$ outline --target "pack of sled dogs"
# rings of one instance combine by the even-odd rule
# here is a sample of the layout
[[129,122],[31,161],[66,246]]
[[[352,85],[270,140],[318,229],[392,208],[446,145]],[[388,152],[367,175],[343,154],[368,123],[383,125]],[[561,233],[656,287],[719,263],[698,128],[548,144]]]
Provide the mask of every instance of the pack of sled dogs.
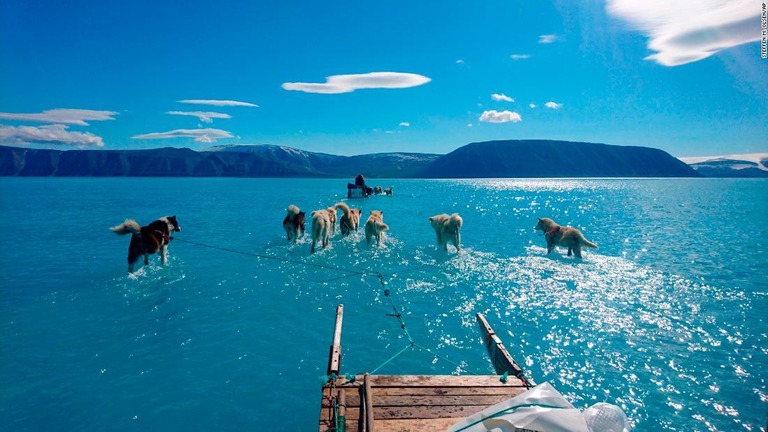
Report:
[[[138,260],[143,256],[145,265],[149,265],[149,255],[159,253],[163,265],[167,264],[167,250],[173,233],[182,231],[175,216],[162,217],[146,226],[142,226],[134,220],[130,219],[109,229],[119,235],[132,234],[128,250],[128,272],[132,273]],[[311,246],[310,253],[315,253],[318,247],[323,249],[329,246],[331,237],[336,229],[337,211],[341,210],[342,214],[339,221],[341,235],[346,237],[359,230],[362,213],[361,209],[352,209],[346,203],[340,202],[330,207],[313,211],[311,215]],[[567,248],[567,255],[582,258],[583,247],[598,248],[597,244],[587,240],[578,229],[567,226],[561,226],[549,218],[539,218],[535,230],[543,231],[549,255],[557,246]],[[448,252],[448,245],[452,244],[457,251],[461,251],[461,231],[464,221],[458,213],[448,214],[444,213],[427,218],[435,233],[437,246]],[[305,235],[306,214],[295,205],[291,204],[287,207],[283,225],[287,240],[293,243]],[[371,210],[363,228],[367,245],[374,242],[379,248],[382,244],[385,233],[390,228],[384,221],[384,213],[380,210]]]

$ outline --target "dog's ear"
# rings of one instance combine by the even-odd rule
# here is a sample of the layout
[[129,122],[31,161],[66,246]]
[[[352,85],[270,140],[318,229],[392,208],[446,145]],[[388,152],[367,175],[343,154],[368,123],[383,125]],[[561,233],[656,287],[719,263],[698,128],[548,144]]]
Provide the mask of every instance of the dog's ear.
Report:
[[542,220],[542,218],[538,218],[538,221],[541,222]]

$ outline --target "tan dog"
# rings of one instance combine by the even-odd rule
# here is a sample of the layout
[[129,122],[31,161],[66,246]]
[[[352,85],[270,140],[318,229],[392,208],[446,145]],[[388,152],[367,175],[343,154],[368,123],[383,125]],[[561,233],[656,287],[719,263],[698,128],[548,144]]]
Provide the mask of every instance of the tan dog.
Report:
[[429,221],[436,233],[438,245],[443,247],[444,250],[447,251],[447,245],[450,241],[456,248],[458,252],[460,249],[460,230],[463,224],[463,220],[458,213],[453,213],[452,215],[442,214],[430,217]]
[[371,238],[376,237],[377,246],[381,247],[382,236],[383,232],[389,229],[388,225],[383,223],[383,212],[378,210],[372,210],[370,215],[365,225],[365,230],[366,242],[370,244]]
[[299,237],[304,235],[305,231],[305,212],[300,211],[298,207],[294,205],[289,205],[287,208],[287,214],[283,221],[283,227],[286,233],[287,240],[296,243]]
[[323,209],[314,211],[311,214],[312,219],[311,232],[312,236],[311,253],[314,253],[316,248],[316,244],[320,243],[322,249],[327,247],[329,243],[331,232],[331,221],[328,209]]
[[359,227],[359,223],[361,215],[361,209],[350,209],[346,203],[340,202],[335,204],[334,208],[341,209],[343,213],[339,221],[339,226],[343,236],[348,236],[353,231],[357,231]]
[[330,234],[333,234],[335,231],[336,223],[337,219],[336,208],[335,206],[333,207],[328,207],[326,210],[328,213],[330,224],[331,222],[330,229]]
[[557,246],[568,247],[567,255],[571,256],[572,252],[578,258],[582,258],[582,246],[593,248],[598,248],[597,244],[588,241],[578,229],[566,226],[564,227],[559,225],[549,218],[539,218],[535,229],[544,231],[547,244],[548,254]]

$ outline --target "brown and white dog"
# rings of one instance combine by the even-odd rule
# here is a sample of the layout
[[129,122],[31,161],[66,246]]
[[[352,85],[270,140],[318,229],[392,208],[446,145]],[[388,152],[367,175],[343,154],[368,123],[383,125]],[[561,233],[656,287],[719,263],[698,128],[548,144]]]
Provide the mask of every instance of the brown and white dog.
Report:
[[350,209],[346,203],[340,202],[335,204],[334,208],[341,209],[343,213],[339,220],[339,225],[342,236],[347,236],[353,232],[358,230],[361,213],[361,209]]
[[567,255],[571,256],[572,252],[578,258],[582,258],[582,246],[593,248],[598,248],[598,245],[587,240],[578,229],[567,226],[561,226],[556,223],[551,218],[539,218],[535,229],[544,231],[547,244],[548,254],[551,253],[555,246],[568,247]]
[[161,256],[162,265],[167,265],[167,249],[171,239],[171,233],[181,231],[181,229],[177,222],[176,216],[169,216],[163,217],[143,227],[138,224],[135,220],[128,219],[122,224],[109,229],[119,235],[131,233],[132,235],[128,251],[128,272],[132,274],[136,262],[140,256],[144,256],[144,265],[149,265],[148,259],[149,255],[159,252]]
[[451,215],[445,214],[436,215],[429,218],[429,222],[435,231],[438,245],[443,247],[444,250],[447,251],[447,246],[449,242],[453,244],[459,252],[460,248],[461,238],[460,231],[463,224],[463,220],[458,213],[454,213]]
[[326,248],[329,243],[331,232],[332,223],[328,209],[323,209],[314,211],[311,214],[312,219],[311,226],[311,234],[312,238],[311,253],[314,253],[316,248],[316,244],[320,244],[321,248]]
[[377,246],[381,246],[383,232],[389,229],[388,225],[383,223],[383,211],[376,210],[372,210],[370,215],[365,225],[365,229],[366,243],[370,243],[371,239],[375,237]]
[[287,208],[287,214],[283,221],[283,227],[286,233],[287,240],[296,243],[299,237],[303,236],[305,232],[305,212],[300,211],[298,207],[294,205],[289,205]]

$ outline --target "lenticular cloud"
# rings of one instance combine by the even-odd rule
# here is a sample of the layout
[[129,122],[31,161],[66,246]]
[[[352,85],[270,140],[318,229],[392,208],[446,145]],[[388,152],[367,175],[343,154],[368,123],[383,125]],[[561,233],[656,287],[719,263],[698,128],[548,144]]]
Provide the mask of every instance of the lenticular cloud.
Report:
[[488,110],[483,112],[481,116],[479,117],[479,121],[483,122],[496,123],[503,123],[512,122],[514,123],[522,121],[520,114],[506,110],[504,111]]
[[311,93],[329,94],[348,93],[360,89],[389,89],[414,87],[428,83],[431,79],[421,75],[409,73],[387,72],[371,72],[373,73],[359,74],[337,75],[327,77],[326,83],[287,82],[281,85],[284,90],[300,91]]
[[87,146],[104,147],[103,139],[99,136],[86,132],[69,131],[67,125],[59,124],[45,125],[37,127],[29,126],[21,126],[17,127],[0,125],[0,143],[14,145],[40,144],[57,145]]
[[752,0],[731,0],[727,1],[711,0],[608,0],[607,9],[609,13],[627,22],[636,29],[650,36],[648,48],[657,52],[645,58],[666,66],[676,66],[697,61],[708,57],[722,50],[746,43],[757,41],[760,36],[760,5]]
[[207,143],[212,143],[219,139],[227,138],[231,138],[234,136],[228,131],[217,129],[206,128],[202,129],[178,129],[166,132],[157,132],[133,136],[132,139],[160,139],[183,138],[194,138],[194,142]]

